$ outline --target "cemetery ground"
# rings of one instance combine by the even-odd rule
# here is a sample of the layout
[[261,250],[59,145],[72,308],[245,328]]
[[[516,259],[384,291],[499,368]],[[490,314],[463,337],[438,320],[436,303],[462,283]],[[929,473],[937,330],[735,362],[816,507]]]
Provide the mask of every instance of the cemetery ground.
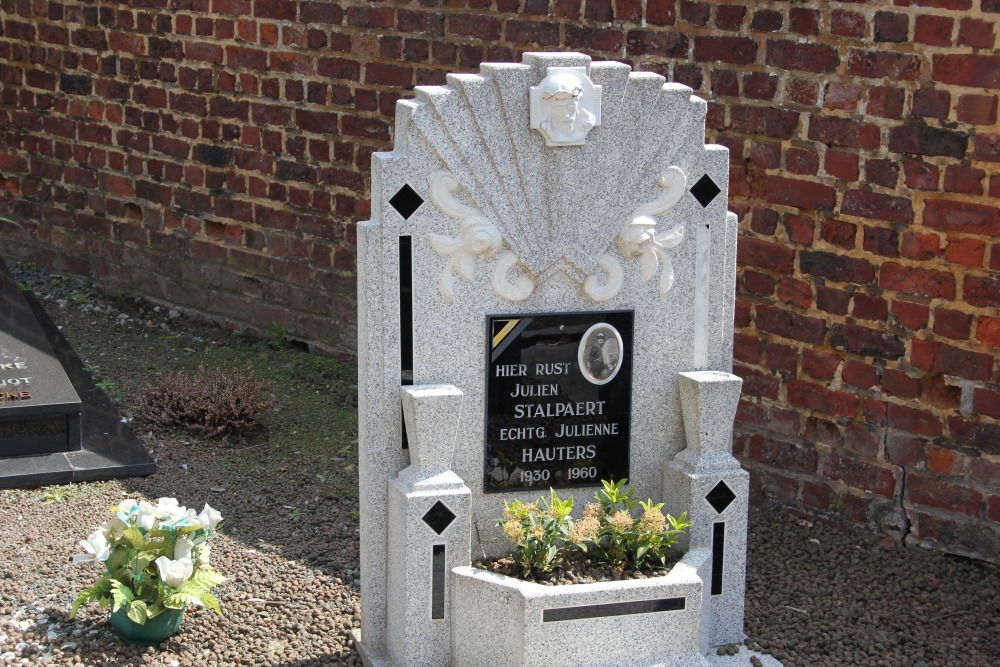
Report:
[[[348,634],[359,623],[356,374],[355,362],[307,353],[290,343],[295,333],[276,327],[267,341],[187,320],[164,306],[99,294],[88,285],[29,267],[11,266],[17,279],[32,290],[127,419],[139,391],[174,370],[223,365],[241,369],[249,362],[275,398],[258,434],[222,442],[185,434],[136,430],[159,464],[157,474],[147,477],[0,492],[0,665],[285,665],[361,665]],[[772,507],[754,507],[750,514],[746,625],[749,642],[791,666],[904,665],[1000,665],[1000,569],[983,563],[899,547],[866,534],[791,515]],[[230,580],[217,590],[226,617],[188,609],[180,632],[156,649],[127,646],[111,632],[107,610],[85,606],[73,622],[67,616],[76,593],[93,582],[98,571],[94,564],[71,565],[77,542],[108,518],[107,508],[126,498],[153,500],[168,495],[193,508],[208,502],[227,518],[213,544],[213,565]],[[742,665],[745,659],[730,658],[725,664]]]

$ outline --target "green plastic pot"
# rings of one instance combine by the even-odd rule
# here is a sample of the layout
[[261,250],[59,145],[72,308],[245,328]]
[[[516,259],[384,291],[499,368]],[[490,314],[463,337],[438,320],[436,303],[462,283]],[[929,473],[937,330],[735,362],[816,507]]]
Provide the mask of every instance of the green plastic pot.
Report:
[[169,636],[179,631],[183,615],[183,610],[168,609],[141,625],[134,622],[128,617],[124,606],[111,613],[111,624],[120,638],[129,644],[147,646],[157,646]]

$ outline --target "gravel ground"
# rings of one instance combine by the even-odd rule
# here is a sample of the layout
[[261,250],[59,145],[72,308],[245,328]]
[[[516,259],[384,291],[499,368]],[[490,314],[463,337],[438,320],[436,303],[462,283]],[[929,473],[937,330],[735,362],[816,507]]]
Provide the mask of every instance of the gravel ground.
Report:
[[[259,369],[282,379],[277,405],[262,436],[234,443],[207,442],[179,434],[143,434],[143,439],[159,462],[160,472],[154,477],[29,490],[0,490],[0,665],[226,666],[231,665],[360,665],[348,633],[359,624],[356,442],[350,374],[300,351],[270,353],[232,333],[185,321],[165,308],[99,296],[89,287],[35,270],[17,269],[17,279],[29,281],[84,360],[100,357],[100,373],[127,416],[130,391],[164,370],[163,349],[178,366],[209,355],[253,356]],[[869,535],[795,517],[770,506],[751,510],[746,606],[747,641],[792,666],[1000,666],[1000,569],[981,563],[879,543]],[[231,580],[217,590],[226,615],[223,619],[203,611],[187,612],[181,632],[156,649],[125,646],[111,631],[106,610],[85,606],[74,622],[66,616],[75,594],[98,576],[95,566],[70,564],[77,543],[108,517],[108,507],[127,497],[151,500],[169,495],[194,508],[208,502],[227,518],[213,544],[213,564]]]

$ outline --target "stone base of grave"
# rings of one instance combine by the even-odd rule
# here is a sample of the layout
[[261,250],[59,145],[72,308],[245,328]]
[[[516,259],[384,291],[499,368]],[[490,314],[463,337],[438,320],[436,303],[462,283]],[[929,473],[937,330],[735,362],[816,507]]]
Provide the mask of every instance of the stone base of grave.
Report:
[[28,292],[24,296],[53,349],[55,356],[62,365],[82,402],[81,427],[83,447],[79,450],[2,458],[0,462],[0,488],[29,488],[45,485],[149,475],[156,472],[156,464],[127,424],[123,422],[107,395],[97,387],[81,361],[36,299]]
[[[580,667],[723,667],[750,664],[750,657],[756,655],[764,667],[780,667],[780,663],[770,656],[754,653],[742,645],[737,656],[720,655],[710,643],[710,595],[705,582],[710,581],[712,553],[707,549],[691,549],[667,575],[656,578],[562,586],[544,586],[471,567],[455,567],[451,572],[451,612],[460,621],[452,627],[450,665],[457,667]],[[398,667],[402,664],[430,664],[420,660],[398,662],[385,655],[373,655],[363,643],[359,629],[353,632],[354,643],[366,667]]]
[[[715,647],[711,648],[706,656],[691,656],[652,663],[637,662],[625,664],[644,667],[746,667],[753,664],[750,658],[755,657],[760,661],[761,667],[782,667],[781,663],[772,656],[753,651],[741,645],[736,655],[718,655]],[[365,667],[394,667],[386,656],[374,656],[368,653],[362,641],[360,629],[354,629],[351,634],[354,645],[360,656]]]

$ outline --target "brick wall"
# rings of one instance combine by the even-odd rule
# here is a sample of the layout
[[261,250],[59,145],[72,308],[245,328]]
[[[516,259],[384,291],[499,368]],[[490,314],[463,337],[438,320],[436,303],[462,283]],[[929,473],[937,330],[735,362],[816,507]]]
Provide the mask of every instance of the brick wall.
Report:
[[292,0],[142,0],[133,3],[0,0],[0,188],[22,227],[4,226],[3,252],[263,329],[277,323],[334,348],[354,345],[354,221],[367,217],[370,153],[391,147],[393,104],[415,84],[443,83],[446,71],[473,70],[484,60],[518,60],[525,50],[581,50],[599,59],[618,59],[689,85],[710,101],[708,136],[732,150],[731,206],[741,218],[735,370],[746,379],[735,442],[759,493],[896,536],[997,560],[1000,549],[1000,137],[998,121],[1000,0],[915,0],[772,2],[644,0],[459,0],[304,2]]

